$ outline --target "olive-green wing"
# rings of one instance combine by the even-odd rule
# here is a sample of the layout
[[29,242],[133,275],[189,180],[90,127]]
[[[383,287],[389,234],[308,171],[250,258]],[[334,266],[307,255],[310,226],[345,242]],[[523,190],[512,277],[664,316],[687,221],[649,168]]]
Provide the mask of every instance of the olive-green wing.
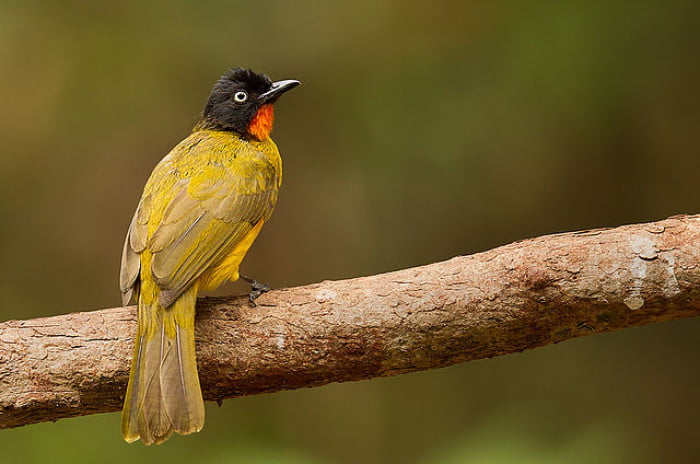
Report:
[[268,218],[276,202],[279,184],[278,175],[273,166],[262,156],[238,156],[229,168],[219,164],[212,164],[200,169],[193,175],[176,183],[172,202],[166,208],[162,219],[150,237],[146,247],[153,255],[150,272],[161,289],[161,303],[167,307],[209,268],[223,260],[248,233],[259,220]]
[[140,271],[140,259],[139,254],[146,248],[147,240],[147,227],[148,219],[151,213],[151,194],[144,196],[140,201],[129,228],[124,244],[121,262],[120,279],[120,289],[122,293],[122,301],[125,306],[129,303],[133,295],[138,292],[138,279]]
[[[147,249],[153,254],[150,272],[161,289],[161,302],[167,307],[204,272],[227,256],[260,219],[267,219],[275,206],[280,181],[279,174],[263,154],[256,151],[243,149],[224,165],[216,162],[191,164],[182,170],[173,170],[172,159],[165,158],[153,173],[131,223],[123,249],[120,277],[123,304],[127,304],[138,289],[141,266],[140,254]],[[197,157],[196,139],[184,155],[194,161]],[[160,198],[173,198],[161,215],[156,213],[163,205],[156,206]],[[174,184],[164,180],[171,176],[181,176]],[[211,147],[204,143],[200,145],[205,150]],[[154,192],[158,192],[158,198],[151,197]],[[170,185],[165,192],[164,185]]]

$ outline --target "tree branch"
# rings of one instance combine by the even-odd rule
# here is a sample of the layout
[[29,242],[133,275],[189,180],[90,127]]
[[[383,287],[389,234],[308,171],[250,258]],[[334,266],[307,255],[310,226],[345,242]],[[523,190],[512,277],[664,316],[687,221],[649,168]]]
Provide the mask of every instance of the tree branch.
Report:
[[[683,216],[652,223],[545,236],[430,265],[373,276],[272,291],[260,297],[258,307],[251,307],[244,297],[199,300],[196,333],[200,376],[205,399],[218,401],[236,396],[372,378],[446,366],[465,361],[502,355],[582,336],[651,323],[700,315],[700,216]],[[0,324],[0,429],[68,417],[120,410],[126,384],[136,323],[134,307],[102,310]]]

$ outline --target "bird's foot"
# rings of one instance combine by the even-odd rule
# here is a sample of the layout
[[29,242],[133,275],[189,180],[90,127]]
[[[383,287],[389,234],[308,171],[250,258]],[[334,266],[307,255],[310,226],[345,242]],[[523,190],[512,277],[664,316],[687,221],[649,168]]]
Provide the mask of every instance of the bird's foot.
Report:
[[268,292],[270,289],[270,285],[242,275],[238,276],[251,286],[251,290],[248,295],[249,296],[249,300],[252,306],[256,306],[255,300],[264,293]]

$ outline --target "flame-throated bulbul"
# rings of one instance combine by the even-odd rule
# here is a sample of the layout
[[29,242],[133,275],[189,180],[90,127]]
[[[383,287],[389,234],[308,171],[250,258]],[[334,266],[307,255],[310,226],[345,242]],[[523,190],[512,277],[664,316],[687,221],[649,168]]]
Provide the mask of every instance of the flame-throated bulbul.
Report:
[[[201,430],[204,422],[204,409],[195,356],[194,327],[196,297],[199,292],[215,288],[225,282],[239,279],[239,265],[275,206],[282,177],[282,165],[278,148],[270,138],[273,122],[273,105],[281,94],[299,85],[297,80],[271,81],[267,76],[245,69],[235,68],[220,78],[213,87],[200,121],[189,136],[172,149],[156,166],[147,182],[127,234],[121,263],[120,286],[124,305],[135,299],[138,306],[138,324],[130,377],[122,413],[122,433],[125,440],[131,442],[141,439],[144,444],[162,443],[174,432],[188,434]],[[251,301],[267,287],[243,276],[252,286]]]

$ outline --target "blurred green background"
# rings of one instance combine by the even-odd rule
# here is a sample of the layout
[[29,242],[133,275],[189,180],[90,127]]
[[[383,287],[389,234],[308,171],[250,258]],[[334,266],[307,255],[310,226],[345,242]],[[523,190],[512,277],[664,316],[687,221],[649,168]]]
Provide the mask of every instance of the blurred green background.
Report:
[[[117,278],[122,240],[145,181],[155,163],[191,129],[215,79],[232,65],[250,66],[278,79],[297,78],[304,85],[279,101],[275,136],[285,160],[285,178],[277,210],[250,253],[243,270],[278,287],[364,275],[433,262],[541,234],[651,220],[698,211],[700,203],[698,140],[700,120],[699,2],[572,1],[500,2],[360,0],[342,3],[323,2],[131,1],[0,1],[0,190],[0,296],[0,319],[22,319],[119,305]],[[230,400],[220,408],[208,403],[206,428],[195,437],[175,437],[159,448],[124,444],[120,438],[117,414],[93,416],[0,431],[2,462],[67,462],[136,463],[164,459],[210,463],[386,463],[621,463],[692,462],[700,451],[699,320],[683,321],[581,339],[524,353],[398,377]]]

